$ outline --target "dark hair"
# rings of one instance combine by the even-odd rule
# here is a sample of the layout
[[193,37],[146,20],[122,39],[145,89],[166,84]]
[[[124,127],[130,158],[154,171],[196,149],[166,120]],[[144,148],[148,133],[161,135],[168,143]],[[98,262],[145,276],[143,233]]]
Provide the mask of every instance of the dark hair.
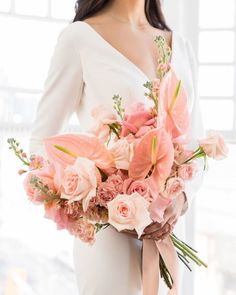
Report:
[[[103,9],[110,1],[111,0],[79,0],[77,1],[76,2],[76,14],[74,19],[73,22],[80,21],[82,21],[87,18],[94,15],[96,13]],[[171,31],[169,27],[167,25],[161,7],[160,0],[145,0],[145,11],[146,17],[149,23],[154,27],[163,30]]]

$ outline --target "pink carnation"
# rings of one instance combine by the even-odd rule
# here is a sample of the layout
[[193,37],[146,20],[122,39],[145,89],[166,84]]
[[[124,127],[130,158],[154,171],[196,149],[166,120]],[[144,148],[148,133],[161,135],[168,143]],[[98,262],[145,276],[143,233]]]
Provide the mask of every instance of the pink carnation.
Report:
[[95,239],[96,229],[95,225],[86,221],[81,218],[81,219],[78,220],[69,224],[68,231],[73,235],[80,238],[83,242],[88,243],[91,245],[95,242]]
[[45,203],[45,217],[53,220],[56,224],[58,230],[66,229],[73,235],[79,237],[83,241],[90,244],[93,244],[95,240],[95,236],[96,230],[95,225],[84,220],[80,217],[80,213],[82,213],[82,206],[78,202],[71,204],[67,203],[69,201],[56,200]]
[[97,193],[97,198],[96,202],[101,206],[107,207],[107,203],[115,198],[123,189],[123,181],[121,177],[122,176],[116,175],[110,175],[107,180],[99,185]]
[[69,218],[64,206],[63,205],[60,200],[56,200],[48,202],[47,201],[44,205],[45,211],[45,217],[52,220],[56,223],[57,227],[58,230],[65,229],[67,229],[69,221]]
[[100,206],[96,206],[96,205],[94,206],[90,206],[86,212],[85,215],[86,219],[92,222],[105,224],[106,223],[108,222],[108,212],[106,208]]

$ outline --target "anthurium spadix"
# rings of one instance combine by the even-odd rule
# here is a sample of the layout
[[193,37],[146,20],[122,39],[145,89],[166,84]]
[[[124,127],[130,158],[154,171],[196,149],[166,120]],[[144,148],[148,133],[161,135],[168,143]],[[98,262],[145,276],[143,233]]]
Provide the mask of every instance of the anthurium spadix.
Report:
[[64,134],[50,137],[45,140],[45,146],[48,157],[48,159],[52,162],[58,163],[65,167],[65,166],[73,164],[78,157],[84,157],[89,159],[95,162],[96,166],[101,169],[106,169],[111,167],[113,163],[113,158],[110,153],[105,146],[98,138],[93,135],[87,134],[77,134],[79,135],[71,134]]
[[129,167],[129,177],[138,180],[147,178],[149,183],[151,181],[151,187],[156,191],[160,191],[163,187],[166,180],[170,174],[172,165],[174,160],[174,150],[170,135],[163,129],[152,129],[145,135],[142,138],[135,146],[133,154],[132,160]]
[[162,126],[164,126],[169,133],[171,134],[173,142],[186,142],[188,134],[190,122],[190,119],[188,107],[188,99],[185,91],[183,87],[182,83],[177,77],[174,71],[171,69],[166,75],[162,81],[160,87],[160,92],[158,112],[158,116]]

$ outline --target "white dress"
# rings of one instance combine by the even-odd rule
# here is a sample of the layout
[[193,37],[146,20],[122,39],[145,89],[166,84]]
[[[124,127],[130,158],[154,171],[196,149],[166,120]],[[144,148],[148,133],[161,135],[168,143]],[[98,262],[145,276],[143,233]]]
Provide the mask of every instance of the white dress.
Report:
[[[62,133],[72,113],[76,112],[83,132],[90,129],[93,124],[90,113],[91,109],[95,106],[102,103],[113,108],[112,98],[115,93],[123,97],[125,107],[134,101],[142,101],[147,100],[144,96],[145,89],[143,85],[148,79],[144,72],[111,45],[87,23],[80,21],[68,25],[61,33],[58,39],[51,62],[42,97],[38,106],[37,112],[30,139],[30,152],[44,154],[43,139],[55,134]],[[75,272],[78,284],[79,295],[142,295],[141,255],[142,242],[120,233],[110,227],[97,234],[96,243],[91,247],[76,238],[74,244],[74,252]],[[196,139],[202,136],[201,119],[196,92],[196,70],[193,52],[189,43],[177,34],[173,33],[172,51],[173,50],[171,64],[182,82],[188,95],[189,109],[191,113],[192,143],[194,144]],[[202,173],[199,173],[199,177],[185,188],[189,204],[201,182]],[[176,229],[177,233],[181,235],[184,231],[184,218],[182,217]],[[166,294],[162,290],[159,294]]]

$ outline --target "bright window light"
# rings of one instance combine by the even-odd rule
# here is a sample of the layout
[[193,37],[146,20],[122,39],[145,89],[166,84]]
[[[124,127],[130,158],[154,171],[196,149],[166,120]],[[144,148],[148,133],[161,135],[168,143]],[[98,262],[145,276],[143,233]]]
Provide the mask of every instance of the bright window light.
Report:
[[72,20],[75,14],[75,10],[74,9],[76,0],[59,0],[61,1],[56,0],[52,0],[52,16],[56,18]]
[[234,82],[235,84],[234,75],[234,67],[232,66],[227,66],[223,65],[221,66],[200,66],[199,71],[199,92],[201,96],[233,96],[234,92]]
[[199,23],[201,28],[232,28],[235,24],[235,0],[200,0]]
[[48,12],[48,1],[46,0],[15,0],[15,9],[17,13],[22,14],[31,15],[42,16],[46,16]]
[[232,62],[234,61],[235,47],[234,48],[235,38],[235,33],[232,31],[217,31],[215,32],[205,31],[200,33],[199,38],[199,58],[200,62],[205,62],[209,63],[213,62],[217,63]]

